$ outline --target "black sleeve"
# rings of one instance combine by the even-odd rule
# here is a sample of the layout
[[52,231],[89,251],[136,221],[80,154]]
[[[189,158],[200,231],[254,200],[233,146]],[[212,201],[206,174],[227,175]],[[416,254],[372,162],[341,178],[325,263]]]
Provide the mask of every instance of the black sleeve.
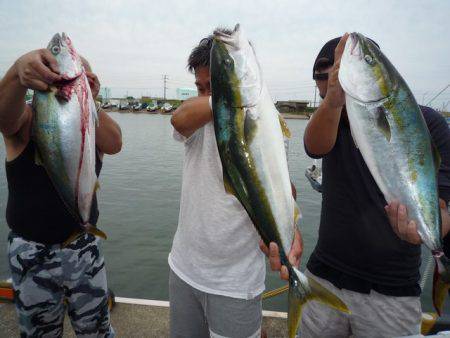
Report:
[[[441,163],[438,174],[439,197],[445,201],[448,204],[450,200],[450,129],[446,121],[442,115],[430,108],[421,106],[422,111],[430,132],[432,139],[440,154],[441,158]],[[450,233],[443,239],[444,251],[447,257],[450,257]]]
[[445,119],[442,115],[430,108],[421,106],[422,111],[430,132],[432,139],[440,154],[441,159],[441,163],[438,174],[439,197],[447,203],[450,201],[450,129]]

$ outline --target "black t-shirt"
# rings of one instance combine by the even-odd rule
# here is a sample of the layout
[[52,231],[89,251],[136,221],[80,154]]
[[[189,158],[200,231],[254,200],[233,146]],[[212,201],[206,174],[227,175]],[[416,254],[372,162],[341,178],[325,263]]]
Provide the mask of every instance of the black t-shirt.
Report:
[[[26,239],[48,245],[64,243],[80,226],[79,222],[70,214],[51,181],[44,167],[35,163],[35,144],[31,139],[23,152],[15,159],[6,163],[6,173],[8,184],[8,201],[6,211],[6,218],[8,225],[14,233]],[[95,226],[99,215],[96,196],[94,194],[89,223]],[[99,175],[102,165],[101,160],[96,155],[96,174]]]
[[[386,202],[364,161],[352,138],[347,118],[343,117],[340,122],[335,145],[331,151],[323,157],[322,164],[323,179],[322,206],[318,241],[307,265],[308,269],[314,274],[331,282],[337,287],[359,292],[368,293],[372,290],[388,295],[399,296],[412,296],[420,294],[419,279],[419,268],[421,260],[421,249],[419,245],[413,245],[400,239],[393,231],[384,210]],[[420,106],[434,142],[440,153],[442,160],[438,178],[439,194],[447,203],[450,199],[450,130],[444,118],[431,108]],[[450,240],[446,238],[445,243]]]

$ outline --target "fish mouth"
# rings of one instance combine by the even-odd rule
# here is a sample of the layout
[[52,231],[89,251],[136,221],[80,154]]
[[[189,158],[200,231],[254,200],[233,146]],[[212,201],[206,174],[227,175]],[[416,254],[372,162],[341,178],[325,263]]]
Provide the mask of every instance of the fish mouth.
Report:
[[241,31],[240,27],[240,23],[236,24],[234,30],[229,34],[220,30],[215,30],[213,33],[214,39],[234,48],[238,48],[239,40],[239,36]]
[[60,87],[64,86],[69,85],[81,76],[81,73],[75,75],[74,76],[62,75],[62,77],[60,80],[53,82],[53,85]]
[[360,43],[360,37],[359,33],[353,32],[355,33],[351,33],[349,37],[350,41],[350,55],[358,57],[360,59],[362,59],[363,55],[362,50]]
[[65,76],[60,80],[54,82],[53,85],[56,89],[56,96],[59,100],[66,101],[66,102],[70,100],[70,98],[75,86],[75,81],[82,75],[80,74],[77,75],[73,77],[69,77]]
[[[362,64],[365,65],[366,61],[364,60],[367,54],[370,50],[366,38],[361,34],[357,32],[351,32],[347,40],[341,65],[341,68],[350,63]],[[353,100],[362,105],[371,106],[375,106],[385,103],[393,94],[384,95],[386,94],[381,92],[376,95],[365,96],[360,97],[357,91],[353,92],[350,88],[356,89],[357,85],[352,78],[347,76],[343,77],[339,76],[341,86],[345,93]],[[378,82],[377,78],[373,78],[374,81]],[[364,51],[368,48],[368,52]],[[361,72],[361,69],[357,70]],[[369,71],[373,73],[373,70]]]

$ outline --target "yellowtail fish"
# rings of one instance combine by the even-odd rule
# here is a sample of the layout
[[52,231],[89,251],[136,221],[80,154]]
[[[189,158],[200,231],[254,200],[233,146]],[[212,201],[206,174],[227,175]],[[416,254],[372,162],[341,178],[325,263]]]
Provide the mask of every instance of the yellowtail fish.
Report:
[[289,300],[288,321],[289,337],[294,337],[300,321],[302,306],[309,300],[318,300],[342,311],[348,312],[346,305],[338,298],[318,283],[307,277],[289,263],[287,256],[292,246],[296,225],[300,212],[292,194],[284,143],[283,133],[288,136],[289,132],[285,123],[276,109],[263,80],[261,71],[253,48],[237,25],[231,35],[219,31],[215,32],[211,55],[210,71],[211,75],[212,101],[216,139],[222,164],[225,189],[236,196],[244,207],[266,245],[272,242],[277,243],[280,250],[281,263],[289,269]]

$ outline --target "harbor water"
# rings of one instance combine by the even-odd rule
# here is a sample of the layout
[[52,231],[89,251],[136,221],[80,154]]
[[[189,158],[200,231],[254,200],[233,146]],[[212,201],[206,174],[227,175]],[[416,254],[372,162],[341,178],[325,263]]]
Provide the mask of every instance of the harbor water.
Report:
[[[177,226],[183,158],[183,145],[173,140],[170,116],[164,115],[110,113],[112,117],[120,124],[123,134],[123,147],[120,154],[113,156],[105,156],[98,195],[100,210],[99,227],[108,234],[108,239],[102,243],[103,250],[106,260],[109,285],[118,296],[124,297],[168,300],[168,269],[167,258]],[[320,213],[321,195],[312,189],[304,175],[305,170],[312,162],[304,152],[302,139],[307,120],[286,120],[293,135],[289,145],[289,167],[292,181],[297,188],[299,203],[303,216],[300,226],[303,235],[304,249],[302,264],[302,270],[316,242]],[[6,249],[8,229],[4,215],[7,201],[7,187],[4,164],[0,169],[0,280],[7,278],[9,274],[6,256]],[[270,310],[287,311],[287,305],[285,296],[278,297],[264,302],[264,308]],[[270,289],[284,285],[279,279],[277,274],[268,270],[265,288]],[[427,283],[422,298],[423,310],[431,310],[431,277]],[[0,158],[5,158],[5,149],[2,141],[0,147]]]

